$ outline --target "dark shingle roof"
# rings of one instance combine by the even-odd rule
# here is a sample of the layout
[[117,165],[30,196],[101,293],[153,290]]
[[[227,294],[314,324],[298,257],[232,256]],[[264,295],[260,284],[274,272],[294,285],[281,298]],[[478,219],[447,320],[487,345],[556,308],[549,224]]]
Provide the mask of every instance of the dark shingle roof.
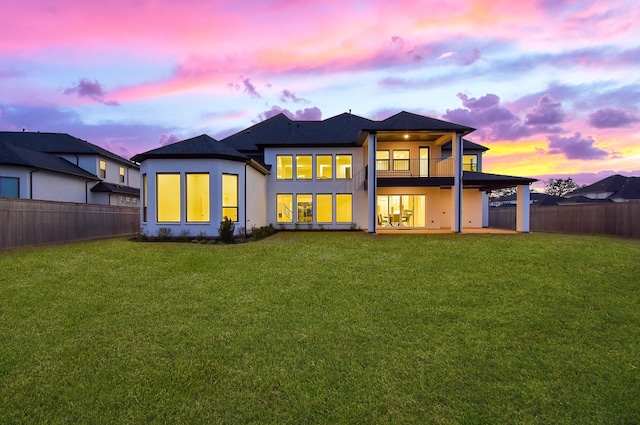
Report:
[[0,137],[0,163],[3,164],[27,167],[31,167],[35,169],[41,169],[59,172],[93,180],[99,180],[97,176],[75,165],[68,161],[53,154],[38,151],[18,146]]
[[295,121],[281,113],[230,136],[221,141],[241,151],[258,151],[261,146],[275,146],[300,145],[327,146],[354,145],[362,128],[375,122],[355,115],[345,113],[320,121]]
[[250,158],[233,148],[204,134],[199,136],[171,144],[136,155],[132,159],[133,161],[140,162],[150,158],[217,158],[246,161]]
[[[463,139],[463,151],[469,150],[470,151],[479,151],[477,150],[486,151],[490,149],[486,147],[470,141],[466,139]],[[447,151],[451,151],[452,149],[452,145],[450,141],[442,145],[442,150]]]
[[593,193],[612,193],[607,197],[610,199],[640,199],[640,178],[636,177],[628,177],[615,174],[592,184],[575,190],[565,196],[570,198],[574,198],[579,196],[586,195]]
[[108,183],[101,181],[91,188],[91,192],[98,192],[115,193],[128,195],[139,196],[140,194],[140,189],[135,188],[118,184]]
[[425,130],[434,131],[458,131],[466,133],[476,130],[473,128],[438,119],[403,111],[384,120],[376,122],[372,127],[363,127],[363,130],[394,131],[413,131]]
[[124,164],[131,165],[130,161],[98,146],[64,133],[17,132],[0,131],[0,140],[31,150],[53,154],[100,155],[107,157]]

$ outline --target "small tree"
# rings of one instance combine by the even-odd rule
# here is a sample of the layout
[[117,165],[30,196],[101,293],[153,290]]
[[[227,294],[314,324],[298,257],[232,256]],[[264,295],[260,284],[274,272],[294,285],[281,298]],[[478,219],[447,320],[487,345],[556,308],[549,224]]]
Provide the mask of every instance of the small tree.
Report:
[[544,181],[545,185],[544,192],[549,195],[558,196],[563,196],[568,193],[575,190],[581,187],[573,181],[571,177],[570,177],[566,179],[559,178],[557,179],[551,179]]
[[219,236],[220,240],[226,243],[230,243],[233,242],[234,234],[235,230],[235,226],[232,220],[227,217],[224,217],[224,220],[220,222],[220,225],[218,231]]

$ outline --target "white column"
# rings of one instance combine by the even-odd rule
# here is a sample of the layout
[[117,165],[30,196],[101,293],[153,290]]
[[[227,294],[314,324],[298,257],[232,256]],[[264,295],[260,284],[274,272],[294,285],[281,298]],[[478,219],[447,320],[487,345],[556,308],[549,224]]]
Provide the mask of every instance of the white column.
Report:
[[452,138],[452,157],[454,161],[454,184],[452,192],[452,222],[451,227],[452,231],[458,233],[462,232],[462,203],[463,183],[462,179],[463,173],[463,151],[462,134],[456,133]]
[[517,205],[516,228],[517,231],[526,233],[529,232],[530,226],[530,189],[529,185],[519,185],[517,188]]
[[375,233],[376,231],[377,217],[376,188],[376,154],[377,136],[375,132],[369,134],[368,139],[368,218],[368,233]]

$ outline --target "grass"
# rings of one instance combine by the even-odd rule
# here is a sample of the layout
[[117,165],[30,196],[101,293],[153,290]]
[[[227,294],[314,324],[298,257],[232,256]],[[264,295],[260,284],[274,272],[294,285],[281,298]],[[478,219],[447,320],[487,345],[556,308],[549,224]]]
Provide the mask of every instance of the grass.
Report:
[[523,235],[401,235],[372,236],[362,233],[282,233],[253,244],[227,245],[137,243],[120,239],[0,252],[0,423],[170,423],[174,424],[229,423],[522,424],[640,424],[640,244],[636,241],[604,237],[535,234]]

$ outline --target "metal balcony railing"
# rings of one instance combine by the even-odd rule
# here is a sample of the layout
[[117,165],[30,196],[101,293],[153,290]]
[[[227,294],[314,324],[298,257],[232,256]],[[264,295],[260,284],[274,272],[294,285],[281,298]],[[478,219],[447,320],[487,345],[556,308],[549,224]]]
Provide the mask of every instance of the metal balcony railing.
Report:
[[[376,160],[376,177],[386,178],[391,177],[409,177],[413,178],[426,177],[452,177],[454,174],[454,160],[451,158],[437,158],[421,159],[417,158],[411,159],[402,159]],[[464,169],[469,169],[472,164],[465,164]]]

